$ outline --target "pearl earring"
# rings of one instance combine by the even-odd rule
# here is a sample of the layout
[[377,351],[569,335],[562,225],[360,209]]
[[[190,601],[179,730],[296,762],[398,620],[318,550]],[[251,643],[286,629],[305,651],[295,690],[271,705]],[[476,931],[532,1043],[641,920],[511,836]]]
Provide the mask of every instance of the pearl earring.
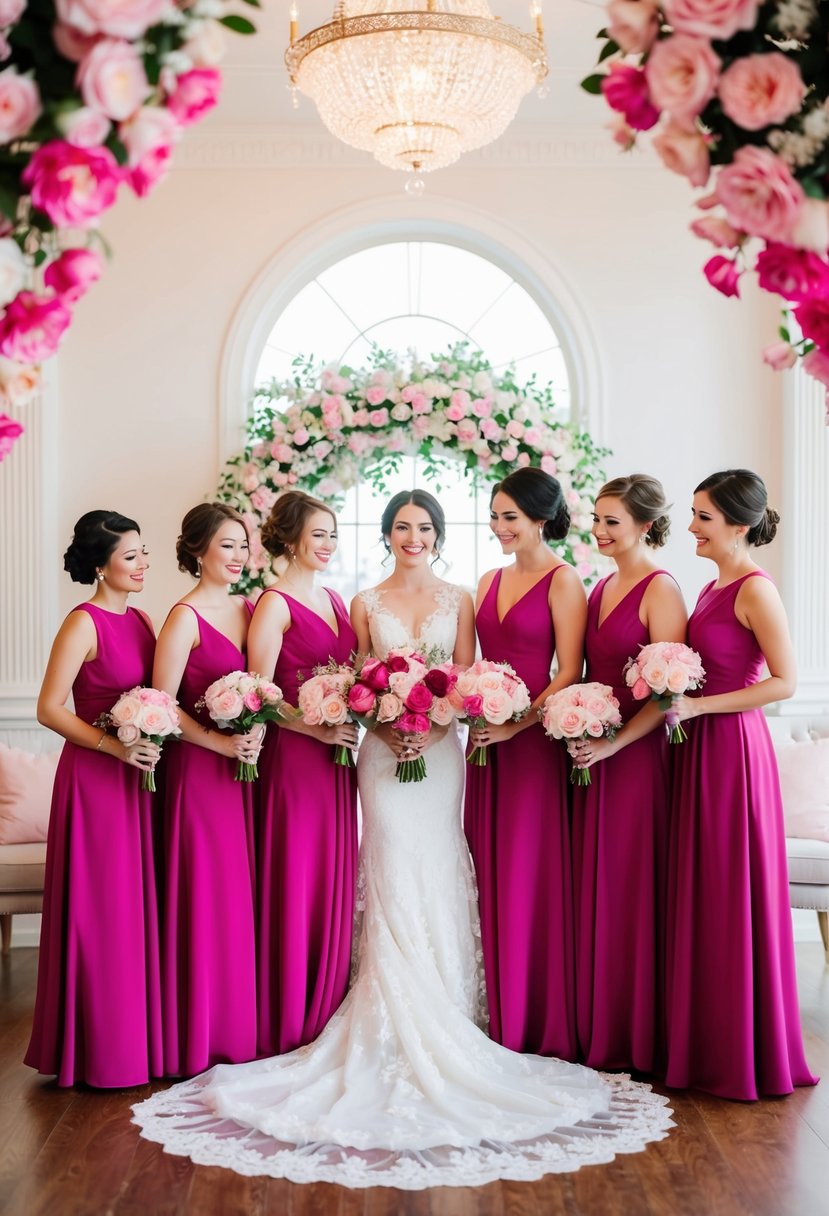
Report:
[[104,581],[104,576],[102,571],[98,570],[96,573],[96,578],[99,584]]

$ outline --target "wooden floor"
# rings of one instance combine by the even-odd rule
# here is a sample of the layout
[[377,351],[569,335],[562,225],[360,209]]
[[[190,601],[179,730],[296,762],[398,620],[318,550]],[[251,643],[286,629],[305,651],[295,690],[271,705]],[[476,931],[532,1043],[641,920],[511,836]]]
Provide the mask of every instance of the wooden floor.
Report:
[[59,1090],[20,1063],[28,1040],[35,985],[37,950],[15,949],[0,962],[0,1212],[5,1216],[133,1216],[235,1216],[497,1216],[824,1216],[829,1216],[829,973],[819,944],[798,945],[800,998],[810,1065],[827,1080],[784,1099],[744,1105],[695,1095],[673,1095],[676,1127],[665,1141],[605,1166],[587,1167],[577,1173],[550,1177],[533,1184],[498,1182],[479,1189],[441,1188],[417,1193],[383,1188],[353,1191],[327,1185],[303,1186],[262,1178],[244,1178],[224,1169],[194,1166],[188,1159],[167,1155],[157,1146],[141,1139],[128,1114],[131,1103],[151,1093],[151,1087],[119,1092]]

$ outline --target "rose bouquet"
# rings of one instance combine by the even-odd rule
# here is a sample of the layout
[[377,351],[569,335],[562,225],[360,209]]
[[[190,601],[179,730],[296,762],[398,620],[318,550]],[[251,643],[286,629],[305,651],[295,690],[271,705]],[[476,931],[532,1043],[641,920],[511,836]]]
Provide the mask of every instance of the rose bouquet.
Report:
[[[338,665],[332,659],[327,665],[316,668],[312,677],[304,681],[300,686],[298,697],[298,708],[305,723],[309,725],[340,725],[351,718],[348,696],[356,678],[355,669],[349,664]],[[351,768],[356,767],[352,748],[344,745],[337,745],[334,750],[334,763]]]
[[[500,725],[510,721],[518,722],[526,716],[531,707],[531,698],[527,687],[509,664],[493,662],[481,659],[460,674],[450,694],[450,700],[460,719],[466,721],[473,728],[481,729],[488,724]],[[473,748],[466,761],[474,766],[485,766],[488,761],[488,750],[485,745]]]
[[[209,716],[220,729],[228,729],[237,734],[246,734],[256,725],[291,717],[283,702],[283,695],[278,686],[256,674],[243,671],[233,671],[210,685],[196,704],[196,708],[206,708]],[[251,782],[258,777],[257,764],[239,760],[234,779],[243,782]]]
[[[672,702],[674,697],[701,686],[704,681],[705,673],[699,654],[683,643],[673,642],[659,642],[643,646],[638,656],[629,660],[624,670],[625,680],[635,699],[642,700],[651,697],[660,702]],[[666,715],[670,743],[684,742],[687,736],[676,714],[669,708]]]
[[[388,722],[393,729],[403,735],[427,734],[433,725],[448,726],[456,715],[450,696],[458,677],[451,663],[439,662],[429,665],[427,657],[412,649],[390,651],[385,661],[369,656],[356,667],[355,680],[348,694],[348,705],[354,717],[369,729]],[[402,782],[419,782],[426,776],[426,765],[422,756],[398,761],[395,777]]]
[[[180,720],[176,701],[164,691],[148,687],[139,687],[132,689],[122,695],[110,711],[99,718],[95,724],[105,729],[111,725],[115,727],[117,737],[124,746],[130,746],[143,737],[161,747],[167,737],[180,735]],[[142,771],[141,789],[152,792],[156,790],[154,771]]]
[[[548,696],[540,712],[542,723],[548,736],[557,739],[597,739],[605,736],[612,739],[622,723],[618,700],[610,686],[595,682],[569,686]],[[572,783],[585,786],[591,784],[590,770],[576,765],[571,770],[570,779]]]

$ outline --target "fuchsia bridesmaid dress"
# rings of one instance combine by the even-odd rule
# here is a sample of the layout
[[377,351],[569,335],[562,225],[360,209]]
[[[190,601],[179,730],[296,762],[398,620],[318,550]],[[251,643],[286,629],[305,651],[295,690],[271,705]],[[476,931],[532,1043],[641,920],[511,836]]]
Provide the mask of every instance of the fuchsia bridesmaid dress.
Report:
[[[346,996],[350,968],[357,857],[357,801],[356,770],[334,764],[334,748],[311,736],[277,726],[270,726],[260,765],[258,992],[258,1050],[262,1056],[281,1055],[315,1039]],[[337,622],[337,633],[318,614],[285,593],[273,589],[263,594],[282,594],[291,616],[273,676],[288,703],[296,706],[299,682],[330,659],[345,663],[358,644],[342,599],[328,589]]]
[[[234,780],[237,761],[186,741],[168,743],[164,753],[164,848],[166,875],[162,933],[162,975],[165,1071],[169,1075],[192,1075],[220,1062],[245,1062],[256,1056],[256,1018],[253,787]],[[191,650],[177,696],[183,710],[206,727],[216,729],[206,710],[194,707],[211,683],[232,671],[246,669],[245,653],[187,604],[198,620],[199,644]]]
[[[633,1069],[650,1074],[662,1061],[664,1001],[664,929],[670,783],[666,731],[659,728],[591,768],[591,785],[574,789],[573,822],[577,1015],[579,1046],[584,1062],[594,1068]],[[589,596],[586,640],[587,680],[611,685],[625,723],[642,707],[624,683],[622,673],[628,659],[651,640],[639,616],[642,599],[652,579],[662,571],[656,571],[639,581],[599,625],[603,592],[608,579],[599,582]]]
[[[490,746],[487,766],[467,768],[465,829],[477,876],[491,1037],[512,1050],[573,1060],[577,1057],[570,826],[568,806],[568,759],[565,747],[547,739],[539,721],[508,740]],[[497,571],[477,615],[476,624],[483,658],[511,663],[535,699],[548,684],[556,644],[547,595],[558,566],[544,575],[499,621],[496,601],[502,572]]]
[[[694,1087],[722,1097],[746,1100],[792,1092],[793,1087],[815,1083],[805,1060],[798,1004],[781,797],[776,761],[762,709],[702,716],[687,723],[688,741],[674,748],[673,800],[669,866],[667,978],[667,1086]],[[737,620],[733,607],[740,587],[747,577],[768,577],[758,570],[718,590],[712,582],[702,590],[688,626],[688,643],[700,653],[707,674],[703,695],[712,695],[746,687],[761,679],[763,658],[754,634]]]
[[[156,886],[153,855],[153,795],[140,792],[141,771],[108,755],[65,742],[56,772],[49,827],[37,991],[32,1034],[25,1062],[44,1074],[55,1074],[60,1087],[83,1082],[95,1087],[118,1088],[142,1084],[163,1073]],[[72,687],[76,715],[91,724],[114,705],[122,693],[137,685],[150,685],[155,642],[152,629],[145,616],[133,607],[119,615],[87,602],[74,610],[90,614],[97,633],[97,656],[82,666]]]

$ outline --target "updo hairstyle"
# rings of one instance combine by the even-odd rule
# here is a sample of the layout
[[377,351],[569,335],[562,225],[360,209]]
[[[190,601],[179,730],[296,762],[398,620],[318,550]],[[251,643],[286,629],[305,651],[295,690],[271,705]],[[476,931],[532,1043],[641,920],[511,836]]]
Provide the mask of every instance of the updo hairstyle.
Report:
[[64,567],[73,581],[83,584],[94,584],[96,580],[96,570],[104,566],[117,546],[121,536],[131,531],[140,532],[138,524],[133,520],[112,510],[94,510],[83,515],[75,525],[72,540],[64,555]]
[[285,556],[298,543],[308,519],[314,513],[319,511],[327,512],[336,523],[336,517],[332,509],[323,502],[302,491],[288,491],[279,495],[271,510],[270,514],[261,531],[262,544],[273,557]]
[[498,492],[502,492],[512,499],[524,514],[532,520],[543,524],[542,535],[545,541],[559,541],[565,538],[570,530],[571,520],[570,512],[565,502],[560,482],[554,477],[537,467],[526,467],[514,471],[500,482],[494,485],[491,494],[490,505]]
[[619,499],[637,524],[650,523],[650,527],[644,535],[644,542],[654,548],[664,546],[670,530],[670,520],[667,514],[669,508],[661,482],[655,478],[644,474],[632,474],[613,479],[604,485],[596,496],[596,501],[606,496]]
[[429,516],[435,531],[434,560],[439,556],[444,544],[446,532],[445,514],[438,500],[430,493],[423,489],[417,488],[410,491],[402,491],[393,496],[386,505],[381,518],[381,528],[382,540],[387,553],[391,552],[388,541],[396,516],[402,507],[410,504],[425,510]]
[[694,492],[706,492],[729,524],[748,526],[747,539],[748,545],[759,546],[769,543],[774,539],[780,519],[779,513],[768,506],[766,486],[760,476],[748,469],[730,469],[710,475],[697,486]]
[[179,570],[191,574],[194,578],[199,576],[199,558],[203,556],[219,528],[228,520],[241,524],[249,544],[248,530],[242,515],[228,503],[201,503],[186,513],[181,525],[181,532],[176,541],[176,554]]

